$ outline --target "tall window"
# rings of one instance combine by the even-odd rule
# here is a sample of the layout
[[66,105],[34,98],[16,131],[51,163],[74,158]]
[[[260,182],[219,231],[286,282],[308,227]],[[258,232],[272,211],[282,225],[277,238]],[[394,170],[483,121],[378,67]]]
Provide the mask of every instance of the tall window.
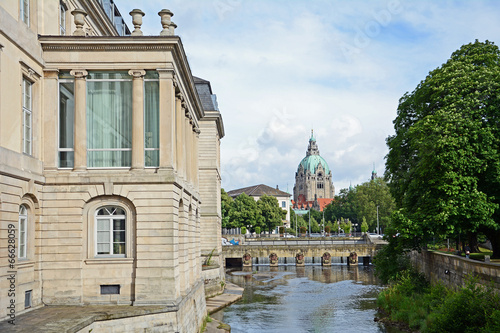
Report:
[[67,73],[61,73],[59,77],[59,168],[72,168],[74,165],[74,92],[74,79]]
[[97,210],[95,219],[96,227],[96,256],[114,256],[125,257],[126,243],[126,216],[125,212],[122,208],[114,206],[106,206]]
[[144,99],[144,126],[145,160],[145,167],[159,167],[159,87],[158,72],[147,71],[144,81],[144,90],[145,94]]
[[282,208],[286,208],[286,201],[282,201]]
[[87,163],[88,167],[131,167],[132,136],[132,77],[125,72],[92,72],[88,74],[87,85]]
[[29,1],[31,0],[20,0],[20,19],[29,26],[30,10]]
[[19,211],[19,234],[18,257],[21,258],[25,258],[27,257],[26,252],[27,254],[27,231],[28,215],[28,211],[26,207],[27,206],[21,205]]
[[23,77],[22,90],[22,116],[23,130],[22,139],[23,153],[31,155],[32,153],[32,83]]
[[67,10],[65,5],[61,2],[60,3],[60,35],[66,35],[66,12]]
[[324,188],[324,184],[320,182],[317,183],[317,188],[319,189],[323,189]]

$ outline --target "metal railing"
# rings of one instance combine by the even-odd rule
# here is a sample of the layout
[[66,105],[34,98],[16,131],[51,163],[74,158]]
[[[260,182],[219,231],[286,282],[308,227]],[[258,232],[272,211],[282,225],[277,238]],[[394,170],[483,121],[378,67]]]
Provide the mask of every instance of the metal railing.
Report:
[[364,239],[309,239],[290,239],[283,238],[279,239],[247,239],[245,245],[250,246],[277,246],[300,245],[346,245],[367,244],[367,241]]

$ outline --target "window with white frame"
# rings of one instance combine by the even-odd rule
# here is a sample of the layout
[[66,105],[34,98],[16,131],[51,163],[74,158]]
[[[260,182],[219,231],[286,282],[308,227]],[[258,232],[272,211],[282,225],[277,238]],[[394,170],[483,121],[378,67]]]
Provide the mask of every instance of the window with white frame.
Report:
[[20,18],[23,22],[29,26],[30,10],[30,6],[29,1],[31,0],[20,0]]
[[66,35],[66,15],[67,9],[63,2],[60,2],[60,35]]
[[108,256],[125,257],[126,249],[126,214],[123,208],[115,206],[106,206],[98,209],[95,216],[96,244],[96,256]]
[[89,72],[87,79],[87,167],[92,168],[131,167],[132,145],[132,77],[126,72]]
[[28,214],[28,210],[25,205],[21,205],[19,211],[19,225],[18,223],[19,229],[19,236],[18,242],[19,240],[18,251],[18,257],[22,259],[27,257],[27,234]]
[[59,146],[58,150],[59,160],[59,168],[73,168],[74,164],[74,87],[74,78],[68,73],[62,72],[59,76]]
[[282,201],[282,208],[286,208],[286,201]]
[[24,153],[31,155],[32,153],[32,83],[23,77],[22,88],[22,132],[22,149]]

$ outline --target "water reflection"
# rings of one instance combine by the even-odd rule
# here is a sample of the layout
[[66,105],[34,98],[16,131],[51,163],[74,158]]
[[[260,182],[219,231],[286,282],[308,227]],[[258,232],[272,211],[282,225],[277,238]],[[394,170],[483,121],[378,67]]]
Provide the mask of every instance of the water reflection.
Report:
[[381,288],[378,283],[373,273],[372,267],[358,266],[335,265],[330,267],[314,266],[298,267],[291,265],[277,267],[261,266],[247,267],[241,270],[228,272],[226,277],[228,281],[244,287],[245,291],[242,300],[212,316],[225,322],[231,326],[233,333],[244,332],[284,332],[288,333],[297,332],[385,332],[396,333],[396,330],[388,330],[381,323],[373,322],[376,314],[376,296]]

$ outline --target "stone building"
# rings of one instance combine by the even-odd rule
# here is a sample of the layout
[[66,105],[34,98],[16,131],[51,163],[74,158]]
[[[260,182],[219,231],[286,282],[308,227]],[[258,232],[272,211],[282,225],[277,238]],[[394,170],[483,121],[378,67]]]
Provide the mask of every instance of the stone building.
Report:
[[[17,314],[45,305],[79,305],[112,304],[142,306],[159,305],[166,309],[147,318],[165,323],[162,332],[196,332],[206,314],[204,278],[221,277],[219,270],[202,274],[202,254],[213,248],[220,252],[220,206],[219,141],[224,134],[221,116],[216,108],[205,105],[189,66],[181,40],[175,33],[170,11],[162,9],[157,17],[159,36],[143,36],[140,29],[143,14],[139,9],[131,12],[135,29],[131,35],[113,0],[22,0],[0,2],[0,293],[0,319],[8,319],[10,303],[14,300]],[[15,274],[16,295],[8,298],[9,274]],[[139,317],[127,323],[131,331],[147,319]],[[202,238],[201,228],[212,232]],[[101,324],[94,322],[92,328],[98,330]],[[11,243],[17,247],[11,252]]]
[[321,210],[329,203],[333,200],[335,193],[335,189],[332,182],[332,176],[331,171],[325,159],[320,155],[317,143],[312,131],[305,157],[301,161],[298,166],[295,176],[294,195],[294,208],[303,208],[307,209],[312,208]]

